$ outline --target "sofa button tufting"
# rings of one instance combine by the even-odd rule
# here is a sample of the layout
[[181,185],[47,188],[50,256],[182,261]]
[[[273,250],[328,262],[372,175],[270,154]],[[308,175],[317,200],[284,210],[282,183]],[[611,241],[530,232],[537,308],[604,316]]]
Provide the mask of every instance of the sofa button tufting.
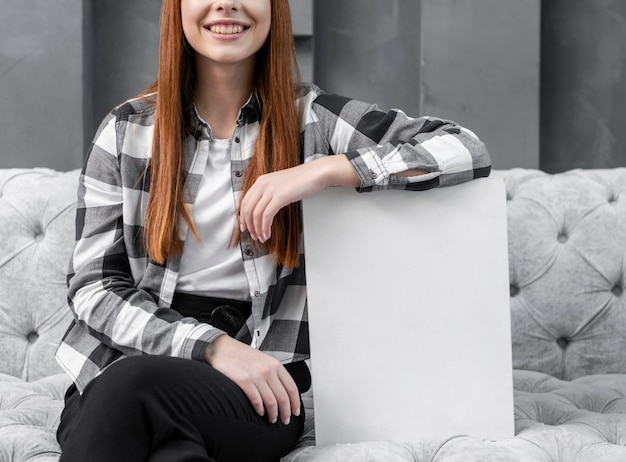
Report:
[[616,297],[620,297],[621,296],[623,292],[623,288],[621,286],[617,285],[613,287],[611,291]]
[[43,232],[39,232],[41,233],[37,233],[34,237],[35,241],[39,242],[43,240],[45,236]]
[[569,339],[568,339],[564,337],[561,337],[556,340],[556,341],[559,347],[564,350],[567,348],[570,342]]
[[517,296],[519,294],[520,290],[516,285],[511,284],[510,287],[510,296],[513,297]]
[[560,233],[559,234],[557,238],[557,239],[559,243],[565,243],[567,242],[569,238],[567,234],[564,231]]
[[32,344],[33,343],[34,343],[38,340],[39,336],[37,332],[33,331],[33,332],[28,333],[26,337],[28,342]]

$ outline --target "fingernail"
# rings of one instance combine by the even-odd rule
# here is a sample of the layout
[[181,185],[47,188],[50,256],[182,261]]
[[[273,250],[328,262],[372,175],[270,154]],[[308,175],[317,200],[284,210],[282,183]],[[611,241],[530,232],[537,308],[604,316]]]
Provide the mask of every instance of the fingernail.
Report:
[[271,425],[272,424],[275,424],[276,423],[278,419],[276,418],[272,419],[274,420],[270,420]]
[[284,421],[284,425],[286,426],[289,425],[290,422],[290,418],[288,418]]
[[298,408],[294,414],[297,417],[299,417],[301,412],[300,408]]

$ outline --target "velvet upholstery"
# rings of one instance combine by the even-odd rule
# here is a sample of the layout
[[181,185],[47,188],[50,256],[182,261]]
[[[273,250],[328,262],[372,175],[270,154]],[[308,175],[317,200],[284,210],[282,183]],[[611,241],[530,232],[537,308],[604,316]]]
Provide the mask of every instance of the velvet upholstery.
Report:
[[[626,461],[626,209],[626,168],[606,170],[577,170],[551,176],[536,170],[516,169],[492,173],[504,177],[507,186],[516,437],[494,442],[466,435],[452,435],[444,440],[425,440],[416,435],[414,441],[380,441],[322,447],[314,447],[313,419],[309,418],[301,446],[285,458],[284,462],[325,461],[405,461],[410,462],[495,461],[583,462]],[[62,173],[44,169],[0,169],[0,380],[0,462],[58,461],[59,451],[54,435],[62,407],[62,395],[70,382],[53,360],[53,352],[71,317],[66,305],[65,271],[74,240],[74,207],[78,171]],[[312,397],[306,396],[305,405],[310,408]]]
[[60,173],[45,169],[0,170],[0,352],[0,462],[58,461],[59,448],[55,438],[65,390],[71,381],[52,358],[57,345],[70,321],[67,299],[66,277],[69,259],[75,237],[74,220],[78,171]]

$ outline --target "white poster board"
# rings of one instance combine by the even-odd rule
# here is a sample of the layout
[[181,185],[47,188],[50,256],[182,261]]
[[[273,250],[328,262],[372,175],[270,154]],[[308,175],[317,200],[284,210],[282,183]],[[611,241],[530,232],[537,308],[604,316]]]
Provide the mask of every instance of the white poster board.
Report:
[[505,186],[501,179],[490,178],[424,192],[386,191],[360,194],[349,188],[331,188],[304,201],[303,208],[316,439],[319,445],[389,439],[408,442],[463,434],[490,439],[508,438],[514,435],[511,337]]

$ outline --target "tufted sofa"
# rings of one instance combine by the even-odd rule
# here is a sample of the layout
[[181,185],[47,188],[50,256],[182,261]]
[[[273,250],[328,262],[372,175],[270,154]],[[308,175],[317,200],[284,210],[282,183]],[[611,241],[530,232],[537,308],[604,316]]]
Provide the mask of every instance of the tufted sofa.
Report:
[[[381,441],[323,447],[313,447],[312,419],[308,420],[301,446],[285,458],[283,462],[378,461],[444,462],[461,461],[613,462],[626,461],[626,240],[626,168],[607,170],[576,170],[551,176],[536,170],[516,169],[492,173],[504,178],[507,186],[516,437],[500,441],[487,441],[473,436],[453,435],[444,440],[423,440],[417,434],[412,442]],[[60,453],[54,434],[62,407],[62,395],[70,382],[53,361],[53,352],[68,323],[70,315],[66,307],[65,271],[73,243],[74,200],[79,171],[62,173],[44,169],[0,169],[0,462],[57,461]]]

